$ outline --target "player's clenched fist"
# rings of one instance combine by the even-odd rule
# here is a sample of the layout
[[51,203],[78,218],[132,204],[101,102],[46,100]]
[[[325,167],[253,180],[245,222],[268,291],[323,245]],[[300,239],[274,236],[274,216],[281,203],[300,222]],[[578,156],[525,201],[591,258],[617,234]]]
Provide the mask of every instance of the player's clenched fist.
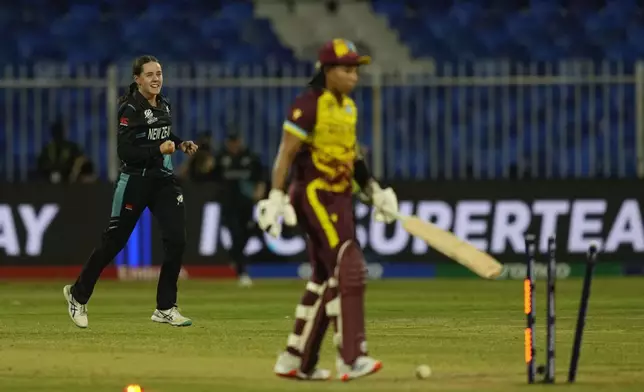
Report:
[[190,156],[194,155],[197,151],[198,149],[198,145],[197,145],[192,141],[184,141],[179,145],[179,149]]
[[168,140],[162,143],[159,148],[162,154],[167,155],[169,155],[175,152],[175,145],[173,141]]
[[293,207],[290,203],[289,197],[280,190],[274,189],[270,191],[268,198],[258,202],[258,216],[257,220],[259,228],[267,232],[273,237],[278,238],[282,232],[281,220],[283,217],[285,225],[294,226],[297,224],[297,218]]

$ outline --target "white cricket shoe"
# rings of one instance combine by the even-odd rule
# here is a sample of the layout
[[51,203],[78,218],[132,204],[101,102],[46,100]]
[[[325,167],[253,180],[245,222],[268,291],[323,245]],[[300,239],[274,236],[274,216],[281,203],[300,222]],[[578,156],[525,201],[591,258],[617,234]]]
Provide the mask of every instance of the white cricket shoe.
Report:
[[359,356],[352,366],[345,364],[342,358],[338,357],[336,360],[337,378],[343,381],[347,381],[372,374],[378,372],[382,367],[382,362],[371,357],[365,356]]
[[68,305],[68,313],[71,319],[75,325],[81,328],[88,328],[87,305],[81,304],[75,299],[71,293],[71,285],[65,285],[63,291],[63,293]]
[[174,326],[192,326],[192,320],[188,318],[181,315],[177,307],[172,308],[167,310],[162,310],[156,309],[151,317],[152,321],[160,323],[166,323],[170,324]]
[[253,283],[253,282],[249,275],[245,274],[243,274],[239,276],[239,278],[238,283],[240,287],[252,287]]
[[295,356],[288,352],[284,352],[280,354],[274,367],[275,374],[281,377],[303,380],[320,381],[330,380],[330,370],[320,369],[316,369],[309,375],[303,373],[299,370],[301,362],[301,358]]

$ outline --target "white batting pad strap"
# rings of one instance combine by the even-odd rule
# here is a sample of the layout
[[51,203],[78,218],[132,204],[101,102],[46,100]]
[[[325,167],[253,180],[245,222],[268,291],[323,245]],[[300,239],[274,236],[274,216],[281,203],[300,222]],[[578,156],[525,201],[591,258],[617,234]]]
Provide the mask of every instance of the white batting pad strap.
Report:
[[297,305],[296,309],[295,316],[297,319],[301,319],[307,321],[309,321],[312,317],[312,311],[311,313],[312,308],[311,306],[299,305]]
[[[352,242],[352,240],[346,240],[341,246],[338,252],[337,258],[336,259],[336,263],[338,267],[339,265],[342,260],[344,253],[348,247]],[[336,270],[337,272],[337,268],[336,266]]]
[[300,336],[299,336],[292,333],[288,336],[287,346],[290,347],[294,348],[299,349],[300,341]]
[[[311,319],[305,321],[304,327],[300,335],[299,342],[295,348],[302,352],[308,341],[310,337],[312,332],[313,324],[312,318],[319,312],[323,303],[323,299],[321,295],[319,295],[313,306],[311,306],[308,312],[311,316]],[[326,288],[326,282],[319,287],[320,294],[325,292]]]
[[340,313],[340,301],[338,297],[337,297],[327,303],[326,306],[326,312],[328,316],[338,316]]
[[321,296],[324,290],[324,286],[322,285],[317,284],[313,282],[309,281],[306,285],[306,290],[310,292],[314,293]]
[[338,333],[335,333],[333,337],[333,343],[336,347],[341,348],[342,346],[342,335],[339,331]]
[[332,277],[328,279],[328,283],[329,287],[337,287],[338,285],[338,281],[337,279]]

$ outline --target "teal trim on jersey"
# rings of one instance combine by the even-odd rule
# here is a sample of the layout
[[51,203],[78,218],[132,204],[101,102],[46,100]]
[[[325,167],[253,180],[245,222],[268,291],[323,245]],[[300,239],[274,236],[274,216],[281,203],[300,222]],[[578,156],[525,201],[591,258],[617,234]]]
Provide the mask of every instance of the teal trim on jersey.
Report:
[[165,169],[171,172],[173,171],[173,165],[172,160],[170,155],[164,155],[163,161],[163,165]]
[[239,187],[242,194],[244,196],[249,199],[253,199],[256,187],[256,183],[252,181],[239,180]]
[[114,193],[112,206],[111,217],[119,217],[122,209],[123,203],[124,193],[128,183],[130,176],[129,174],[121,173],[118,180],[116,188]]

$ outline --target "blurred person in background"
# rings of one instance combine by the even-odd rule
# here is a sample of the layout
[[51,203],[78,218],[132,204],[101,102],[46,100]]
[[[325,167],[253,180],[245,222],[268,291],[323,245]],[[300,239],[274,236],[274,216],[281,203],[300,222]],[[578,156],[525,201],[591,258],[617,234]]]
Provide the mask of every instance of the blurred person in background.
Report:
[[199,136],[196,142],[198,147],[198,151],[184,162],[179,170],[179,176],[184,179],[194,182],[209,182],[214,180],[214,175],[215,159],[213,155],[212,142],[212,138],[210,132],[202,132]]
[[235,265],[240,287],[252,287],[252,281],[247,272],[247,258],[244,252],[245,247],[253,232],[257,227],[253,215],[254,207],[257,202],[263,198],[266,190],[266,185],[261,161],[258,156],[247,149],[236,129],[231,129],[226,137],[225,146],[215,157],[215,164],[214,177],[224,188],[222,194],[222,221],[231,233],[232,244],[229,254]]
[[65,128],[62,120],[57,120],[51,127],[51,135],[52,139],[42,150],[38,158],[38,176],[54,184],[63,183],[75,182],[83,166],[87,160],[84,156],[78,144],[66,139]]
[[94,183],[98,180],[98,176],[95,170],[94,164],[90,160],[83,156],[83,161],[81,165],[77,176],[75,182],[85,184]]

